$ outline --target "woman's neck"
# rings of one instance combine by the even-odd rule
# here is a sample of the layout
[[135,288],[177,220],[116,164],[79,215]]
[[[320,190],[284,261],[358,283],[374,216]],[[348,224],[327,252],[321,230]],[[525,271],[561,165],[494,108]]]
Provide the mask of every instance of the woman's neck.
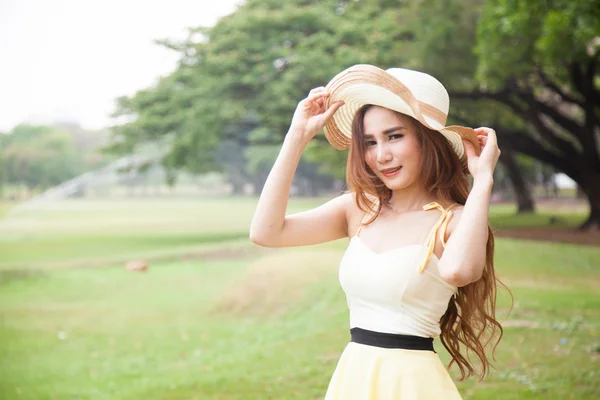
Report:
[[384,204],[389,208],[395,212],[400,213],[419,210],[425,205],[432,202],[439,202],[443,199],[438,199],[433,193],[427,192],[421,188],[405,188],[407,189],[395,190],[393,191],[390,199]]

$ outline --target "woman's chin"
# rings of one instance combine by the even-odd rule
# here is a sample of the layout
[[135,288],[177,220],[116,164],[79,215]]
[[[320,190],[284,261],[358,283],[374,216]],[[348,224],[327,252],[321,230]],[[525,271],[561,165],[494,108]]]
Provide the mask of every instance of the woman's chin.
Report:
[[412,186],[411,183],[413,182],[408,182],[404,179],[385,179],[387,180],[383,180],[383,182],[387,188],[393,191],[402,190],[406,189]]
[[389,189],[393,191],[406,189],[408,185],[404,184],[401,182],[395,182],[391,181],[393,182],[384,182],[385,186]]

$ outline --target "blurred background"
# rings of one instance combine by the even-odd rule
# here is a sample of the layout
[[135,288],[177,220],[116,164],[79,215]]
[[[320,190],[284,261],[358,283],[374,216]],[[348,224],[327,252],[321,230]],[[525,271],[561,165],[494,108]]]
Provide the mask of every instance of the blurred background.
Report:
[[[285,135],[296,104],[314,87],[325,85],[338,72],[356,63],[421,70],[438,78],[451,93],[450,124],[495,127],[502,153],[495,177],[490,222],[496,236],[496,270],[514,294],[514,307],[507,292],[499,292],[498,313],[505,330],[492,375],[481,383],[474,379],[457,383],[465,399],[600,399],[600,68],[600,8],[596,0],[334,0],[108,1],[101,2],[5,0],[0,2],[0,348],[0,399],[322,399],[340,353],[349,339],[347,306],[337,279],[337,267],[348,241],[344,240],[306,248],[261,249],[248,241],[248,227],[259,195]],[[345,191],[345,152],[335,151],[320,133],[308,146],[294,178],[289,213],[315,207]],[[449,358],[438,342],[437,349],[446,362]]]

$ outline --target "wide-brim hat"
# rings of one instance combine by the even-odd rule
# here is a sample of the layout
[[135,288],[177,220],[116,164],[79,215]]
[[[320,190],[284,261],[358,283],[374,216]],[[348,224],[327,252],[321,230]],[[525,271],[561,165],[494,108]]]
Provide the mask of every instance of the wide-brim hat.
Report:
[[461,160],[465,155],[463,139],[472,143],[477,152],[479,147],[476,133],[472,128],[454,125],[450,126],[445,126],[448,115],[449,105],[449,96],[444,86],[436,78],[421,72],[400,68],[393,68],[386,70],[370,65],[361,64],[350,67],[338,74],[327,84],[326,89],[330,94],[325,103],[326,110],[332,103],[342,100],[346,103],[327,121],[324,127],[324,132],[329,143],[339,150],[348,148],[351,144],[352,124],[355,114],[363,105],[371,104],[387,108],[409,116],[417,120],[426,127],[443,134]]

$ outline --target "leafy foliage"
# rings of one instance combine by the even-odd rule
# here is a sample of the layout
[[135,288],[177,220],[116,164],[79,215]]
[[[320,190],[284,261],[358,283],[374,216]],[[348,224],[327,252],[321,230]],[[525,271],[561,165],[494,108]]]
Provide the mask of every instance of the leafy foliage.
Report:
[[[197,172],[226,168],[224,160],[239,157],[244,175],[265,175],[275,156],[296,105],[314,87],[325,85],[336,73],[353,64],[368,63],[384,68],[399,66],[420,70],[436,76],[449,90],[453,101],[448,122],[474,126],[494,126],[498,129],[500,145],[548,164],[577,181],[589,198],[594,218],[600,222],[600,191],[594,183],[600,179],[600,161],[595,133],[599,128],[600,92],[598,88],[597,69],[600,41],[600,7],[588,0],[445,0],[386,1],[382,0],[249,0],[234,13],[221,19],[213,28],[191,28],[189,38],[182,42],[164,41],[160,43],[182,54],[178,68],[156,86],[121,101],[119,115],[131,121],[115,128],[122,149],[130,151],[139,143],[165,135],[171,139],[172,149],[164,162],[171,168],[184,168]],[[308,149],[302,163],[317,163],[321,173],[343,178],[345,153],[336,153],[319,134]],[[249,118],[255,122],[255,129],[241,129]],[[298,174],[312,169],[300,167]],[[224,158],[224,151],[234,153]]]
[[482,20],[478,27],[478,43],[476,49],[479,59],[478,77],[481,81],[496,85],[515,77],[519,78],[541,70],[563,82],[568,81],[568,69],[564,67],[570,62],[586,62],[595,57],[600,49],[600,44],[594,41],[600,33],[600,8],[596,2],[585,0],[551,0],[535,1],[513,0],[495,0],[487,2],[483,10]]
[[5,183],[22,184],[30,188],[44,188],[61,183],[63,181],[76,175],[82,171],[84,163],[83,157],[77,150],[71,138],[67,132],[53,127],[21,125],[14,128],[11,134],[3,135],[0,152],[0,167]]
[[479,59],[477,74],[482,89],[462,94],[467,99],[490,99],[506,105],[521,121],[526,130],[505,124],[498,127],[503,130],[504,145],[542,161],[565,173],[575,180],[588,198],[591,210],[590,216],[582,228],[600,228],[600,159],[598,132],[600,128],[600,94],[598,68],[600,53],[600,8],[596,2],[585,0],[549,0],[539,1],[509,0],[489,0],[484,7],[477,31],[478,39],[476,49]]
[[[215,157],[224,142],[233,139],[229,133],[249,118],[255,118],[260,132],[245,131],[235,139],[241,147],[257,147],[244,152],[248,158],[249,172],[261,165],[271,164],[297,104],[312,88],[324,85],[341,69],[357,63],[372,63],[384,67],[408,63],[414,50],[413,15],[415,10],[394,2],[372,1],[347,2],[331,1],[265,1],[251,0],[232,14],[223,18],[212,28],[198,28],[190,30],[190,37],[182,43],[162,42],[167,46],[181,53],[182,57],[177,70],[154,88],[120,100],[118,116],[133,118],[132,122],[116,127],[121,151],[132,151],[139,142],[156,139],[157,135],[173,134],[173,148],[166,161],[169,165],[199,172],[224,167]],[[307,160],[322,162],[321,171],[343,177],[344,164],[339,162],[342,157],[324,142],[322,135],[308,152]]]

